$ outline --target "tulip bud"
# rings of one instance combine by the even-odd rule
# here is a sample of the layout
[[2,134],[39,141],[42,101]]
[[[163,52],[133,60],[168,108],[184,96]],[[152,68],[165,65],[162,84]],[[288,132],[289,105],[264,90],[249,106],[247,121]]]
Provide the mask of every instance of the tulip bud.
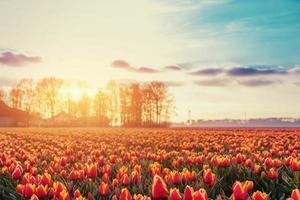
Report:
[[168,191],[165,183],[161,177],[157,175],[156,174],[153,178],[152,189],[152,197],[155,199],[160,199],[165,198],[167,197],[167,193]]
[[175,188],[176,189],[171,189],[170,192],[169,200],[181,200],[181,196],[179,190]]
[[194,191],[193,188],[187,185],[184,191],[184,200],[193,200],[193,195]]
[[258,191],[254,192],[252,196],[252,200],[267,200],[268,199],[268,195],[265,193],[259,192],[261,191]]

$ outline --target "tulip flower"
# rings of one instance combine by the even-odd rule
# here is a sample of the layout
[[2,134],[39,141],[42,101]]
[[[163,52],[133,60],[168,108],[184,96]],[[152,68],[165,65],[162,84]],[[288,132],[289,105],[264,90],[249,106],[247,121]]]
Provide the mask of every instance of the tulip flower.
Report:
[[87,177],[90,178],[96,178],[97,176],[97,167],[94,165],[88,165],[87,168]]
[[241,182],[237,181],[233,186],[233,195],[234,199],[239,200],[247,200],[248,196],[248,192],[244,186],[243,186]]
[[24,196],[28,198],[30,198],[35,192],[35,187],[36,189],[35,185],[31,184],[26,184],[24,190]]
[[176,189],[171,189],[170,191],[169,200],[181,200],[182,199],[180,194],[179,190],[175,188]]
[[300,200],[300,193],[299,189],[294,189],[291,194],[290,200]]
[[22,184],[18,184],[16,188],[16,192],[21,195],[23,195],[25,186]]
[[33,194],[30,199],[31,200],[39,200],[39,198],[34,194]]
[[193,195],[194,191],[193,188],[187,185],[184,191],[184,200],[193,200]]
[[48,190],[48,186],[46,185],[47,186],[40,185],[38,186],[37,186],[36,190],[36,194],[39,198],[43,198],[47,196]]
[[210,187],[211,187],[215,184],[216,180],[216,175],[212,172],[210,168],[209,169],[205,169],[203,172],[203,182],[209,186]]
[[198,191],[194,192],[193,196],[194,198],[194,200],[208,200],[208,196],[206,190],[202,188],[201,187]]
[[51,175],[47,173],[44,173],[41,179],[41,183],[45,186],[45,185],[50,186],[52,185]]
[[236,158],[236,162],[239,164],[243,163],[245,159],[245,156],[239,153],[240,154],[237,154]]
[[107,196],[109,194],[110,190],[109,189],[109,185],[107,183],[103,182],[100,184],[100,185],[98,190],[101,196]]
[[161,177],[157,175],[156,174],[153,178],[152,189],[152,197],[155,199],[160,199],[165,198],[167,197],[167,193],[168,191],[165,183]]
[[127,186],[130,184],[130,179],[128,175],[129,174],[124,174],[122,177],[121,181],[122,185]]
[[81,194],[79,190],[80,189],[76,189],[73,194],[74,198],[76,198],[81,196]]
[[173,184],[180,184],[181,182],[181,176],[179,172],[177,171],[175,171],[171,173],[172,180]]
[[259,192],[261,191],[257,191],[253,193],[252,196],[252,200],[267,200],[268,199],[268,195],[265,193]]
[[64,190],[60,192],[59,196],[59,200],[70,200],[69,193],[65,190]]
[[278,175],[278,174],[275,170],[274,168],[271,168],[268,173],[268,176],[269,178],[275,180],[273,179],[277,179]]
[[132,197],[130,193],[127,189],[128,188],[123,188],[121,191],[120,197],[119,200],[132,200]]
[[15,180],[17,180],[21,177],[22,173],[20,169],[21,168],[18,168],[16,167],[12,174],[12,178]]
[[294,171],[300,171],[300,160],[295,159],[291,159],[290,164],[290,168]]

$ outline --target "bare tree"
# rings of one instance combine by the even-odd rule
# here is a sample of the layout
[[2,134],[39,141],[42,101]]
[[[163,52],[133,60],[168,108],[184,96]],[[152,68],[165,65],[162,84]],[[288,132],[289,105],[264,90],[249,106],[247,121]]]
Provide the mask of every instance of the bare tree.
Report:
[[45,78],[41,80],[38,83],[36,87],[38,92],[39,100],[45,103],[46,109],[48,116],[52,117],[54,116],[56,112],[56,108],[58,100],[58,98],[61,86],[62,86],[63,80],[54,78]]

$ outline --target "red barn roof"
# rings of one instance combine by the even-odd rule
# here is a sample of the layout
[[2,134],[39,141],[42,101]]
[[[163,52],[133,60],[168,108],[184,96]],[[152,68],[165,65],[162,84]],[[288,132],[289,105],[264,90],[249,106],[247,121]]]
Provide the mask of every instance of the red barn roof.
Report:
[[4,102],[0,100],[0,117],[6,117],[13,118],[19,120],[26,120],[26,119],[28,116],[27,112],[7,106]]

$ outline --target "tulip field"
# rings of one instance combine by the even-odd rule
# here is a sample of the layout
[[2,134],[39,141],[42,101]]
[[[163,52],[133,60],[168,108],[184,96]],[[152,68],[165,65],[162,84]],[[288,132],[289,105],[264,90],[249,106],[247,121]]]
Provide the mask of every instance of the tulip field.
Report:
[[81,200],[85,199],[140,200],[158,199],[183,200],[195,200],[218,199],[246,200],[285,199],[300,200],[300,129],[214,129],[168,128],[164,129],[120,128],[71,128],[2,128],[0,132],[0,199],[24,199],[67,200],[72,199]]

